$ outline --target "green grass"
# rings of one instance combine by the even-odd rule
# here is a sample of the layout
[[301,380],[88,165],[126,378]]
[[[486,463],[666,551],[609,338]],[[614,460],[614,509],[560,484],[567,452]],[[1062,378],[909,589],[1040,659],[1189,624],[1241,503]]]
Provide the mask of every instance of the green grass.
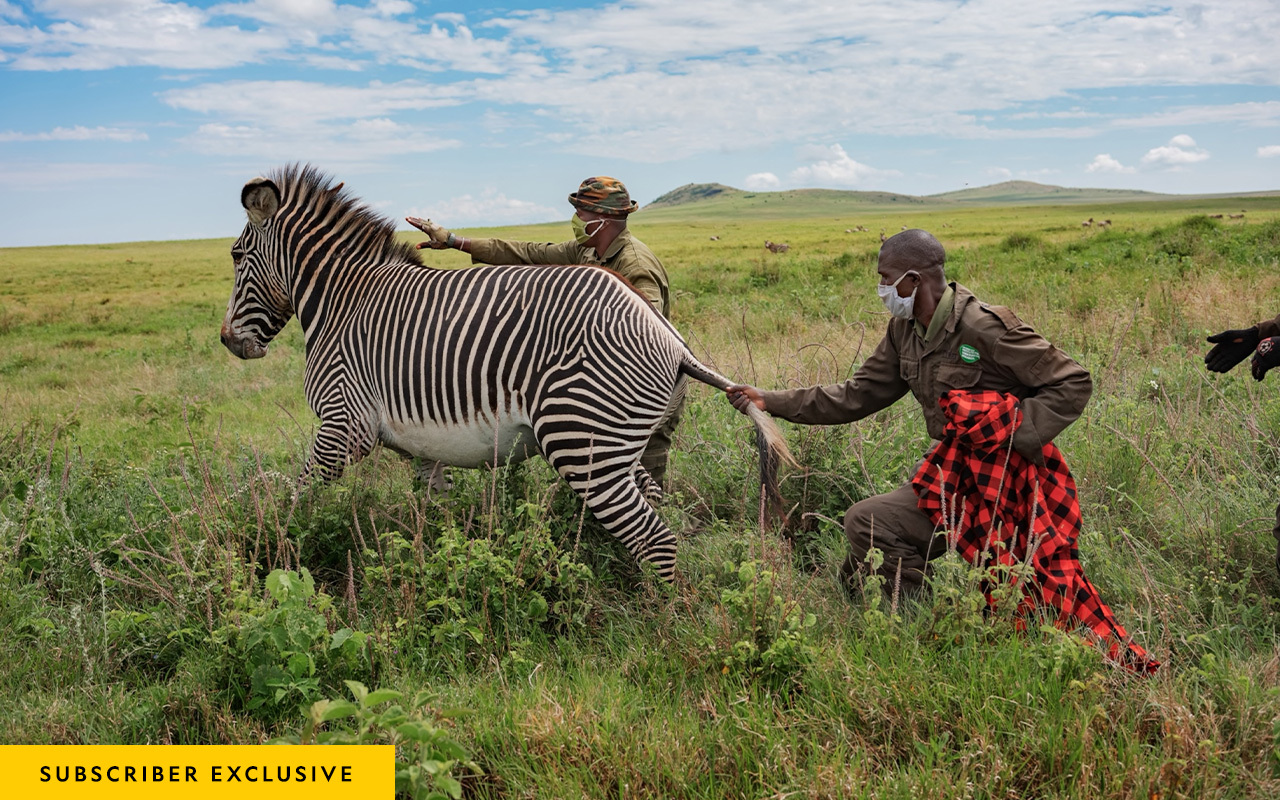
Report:
[[[675,442],[665,517],[680,536],[679,579],[669,588],[650,582],[540,461],[496,472],[458,471],[449,497],[426,497],[401,458],[380,450],[336,485],[292,492],[315,421],[302,400],[302,348],[293,322],[262,361],[237,362],[216,338],[231,282],[229,240],[0,250],[0,627],[9,637],[0,655],[0,743],[256,742],[300,730],[311,699],[347,697],[342,681],[433,695],[432,708],[470,711],[438,722],[484,773],[455,769],[470,797],[1274,797],[1280,790],[1280,664],[1272,523],[1280,489],[1280,403],[1273,379],[1256,384],[1243,367],[1223,377],[1203,371],[1204,335],[1280,312],[1280,200],[1187,200],[1107,206],[1016,206],[759,217],[733,213],[635,216],[634,229],[662,258],[672,278],[674,320],[699,355],[728,376],[773,388],[843,380],[872,349],[886,322],[873,286],[879,228],[927,227],[949,247],[949,273],[990,302],[1007,304],[1093,372],[1096,392],[1083,417],[1058,439],[1077,478],[1085,521],[1079,548],[1088,574],[1126,627],[1167,666],[1155,679],[1134,679],[1051,627],[1016,633],[1009,619],[981,617],[967,570],[944,562],[931,598],[894,607],[844,595],[834,578],[845,544],[837,522],[850,502],[899,486],[928,444],[919,410],[907,400],[855,426],[784,429],[804,468],[786,473],[783,489],[807,523],[785,537],[757,527],[752,444],[747,422],[705,386],[694,389]],[[258,704],[253,671],[288,661],[254,637],[279,625],[318,665],[283,701]],[[269,574],[303,566],[317,579],[317,595],[283,604],[267,590]],[[553,241],[568,234],[561,225],[473,232]],[[345,628],[368,636],[337,650],[328,645]],[[1113,219],[1111,230],[1081,229],[1086,216]],[[460,253],[428,253],[446,267],[466,264]],[[792,243],[782,256],[764,251],[763,239]],[[1204,218],[1245,207],[1246,221]]]

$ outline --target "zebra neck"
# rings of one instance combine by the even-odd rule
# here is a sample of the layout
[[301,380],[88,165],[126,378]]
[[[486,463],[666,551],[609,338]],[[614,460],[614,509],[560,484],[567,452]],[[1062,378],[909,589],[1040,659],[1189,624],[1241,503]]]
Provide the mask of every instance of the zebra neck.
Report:
[[345,300],[350,298],[355,292],[342,290],[350,284],[351,265],[322,255],[314,258],[300,259],[298,272],[293,284],[293,299],[295,310],[309,350],[315,340],[321,336],[335,315],[340,313]]

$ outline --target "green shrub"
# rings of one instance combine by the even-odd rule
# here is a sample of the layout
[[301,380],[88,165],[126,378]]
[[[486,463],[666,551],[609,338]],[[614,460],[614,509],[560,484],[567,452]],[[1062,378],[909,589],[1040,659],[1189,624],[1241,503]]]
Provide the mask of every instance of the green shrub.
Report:
[[816,649],[810,637],[817,620],[815,614],[805,612],[795,603],[784,599],[779,576],[756,561],[747,561],[737,565],[727,561],[722,567],[721,580],[724,584],[719,594],[721,612],[726,618],[728,635],[713,644],[723,674],[757,681],[770,689],[786,691],[799,689],[804,672],[815,661]]
[[330,687],[339,678],[334,673],[350,674],[368,663],[364,648],[368,635],[345,627],[330,634],[327,614],[332,606],[332,598],[317,590],[309,571],[303,568],[300,573],[277,569],[270,573],[264,583],[271,599],[262,600],[243,594],[238,598],[239,623],[222,626],[212,635],[215,645],[227,644],[241,669],[233,673],[235,679],[248,678],[248,690],[244,691],[243,680],[237,680],[231,691],[241,694],[245,707],[279,706],[287,701],[307,703],[319,697],[327,682]]
[[394,613],[390,625],[408,635],[412,643],[429,644],[433,657],[454,661],[482,653],[504,655],[521,650],[531,638],[547,631],[564,632],[582,628],[591,607],[587,592],[594,572],[556,542],[544,507],[529,500],[514,504],[514,513],[497,520],[489,533],[472,538],[454,524],[446,524],[429,539],[424,536],[408,538],[399,530],[382,534],[376,550],[365,551],[364,578],[366,601],[387,606]]
[[[274,739],[272,744],[302,744],[343,745],[388,744],[396,747],[395,778],[396,792],[417,800],[460,800],[463,786],[454,775],[455,769],[464,768],[477,775],[484,773],[437,722],[464,713],[457,710],[432,710],[429,705],[435,697],[428,691],[418,692],[407,709],[398,704],[386,705],[404,697],[400,692],[384,689],[370,691],[360,682],[345,681],[355,701],[324,699],[312,704],[301,732]],[[343,726],[324,731],[325,726],[340,720],[346,720]]]
[[1001,244],[1001,249],[1007,252],[1028,250],[1040,248],[1043,243],[1041,237],[1035,234],[1023,232],[1015,232],[1005,237]]

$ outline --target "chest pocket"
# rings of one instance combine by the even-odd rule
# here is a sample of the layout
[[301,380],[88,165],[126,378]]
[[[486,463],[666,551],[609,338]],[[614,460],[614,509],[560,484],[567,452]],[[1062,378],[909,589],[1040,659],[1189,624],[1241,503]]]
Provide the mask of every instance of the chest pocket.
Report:
[[981,366],[959,363],[942,363],[937,365],[934,376],[935,383],[939,394],[946,391],[956,389],[972,389],[980,380],[982,373]]
[[918,382],[920,371],[920,362],[916,360],[900,358],[899,363],[900,377],[914,388]]

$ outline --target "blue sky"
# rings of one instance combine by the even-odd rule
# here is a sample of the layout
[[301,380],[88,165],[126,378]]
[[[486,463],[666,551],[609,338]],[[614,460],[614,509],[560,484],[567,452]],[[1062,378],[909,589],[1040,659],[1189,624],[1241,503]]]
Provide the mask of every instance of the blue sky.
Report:
[[1060,185],[1191,193],[1280,190],[1280,1],[1185,3],[989,0],[806,1],[632,0],[625,2],[513,2],[482,9],[455,2],[280,0],[170,2],[166,0],[0,0],[0,247],[235,236],[244,223],[238,192],[245,180],[291,161],[310,162],[335,176],[371,205],[396,219],[412,214],[459,227],[567,219],[565,195],[590,174],[617,175],[642,204],[683,183],[713,181],[756,190],[821,187],[928,194],[1019,178]]

